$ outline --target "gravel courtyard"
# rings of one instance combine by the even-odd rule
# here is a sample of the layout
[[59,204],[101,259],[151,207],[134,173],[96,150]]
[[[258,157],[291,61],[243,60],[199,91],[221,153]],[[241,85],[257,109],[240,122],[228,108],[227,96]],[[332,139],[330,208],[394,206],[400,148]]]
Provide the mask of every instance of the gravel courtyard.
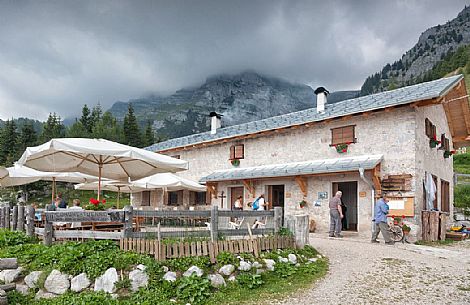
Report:
[[393,246],[385,245],[382,239],[381,244],[372,244],[365,238],[350,236],[340,239],[327,238],[325,234],[311,234],[310,244],[330,259],[330,270],[327,276],[312,287],[281,302],[272,300],[269,304],[295,304],[299,305],[308,304],[470,304],[470,240],[447,246],[436,247],[420,246],[409,244],[397,244]]

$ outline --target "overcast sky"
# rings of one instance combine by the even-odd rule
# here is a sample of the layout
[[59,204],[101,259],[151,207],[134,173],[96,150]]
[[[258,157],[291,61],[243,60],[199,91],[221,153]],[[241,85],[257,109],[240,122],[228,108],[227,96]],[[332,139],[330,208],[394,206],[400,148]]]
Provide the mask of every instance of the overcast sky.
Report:
[[203,83],[206,77],[218,73],[235,73],[247,69],[315,86],[322,85],[333,91],[359,88],[367,76],[381,69],[384,64],[395,61],[417,42],[419,35],[427,28],[453,19],[470,1],[390,1],[296,1],[252,0],[174,1],[38,1],[0,0],[0,119],[23,116],[44,120],[50,112],[56,112],[63,117],[78,115],[83,104],[94,105],[99,101],[105,110],[118,100],[125,101],[152,93],[167,94],[184,87]]

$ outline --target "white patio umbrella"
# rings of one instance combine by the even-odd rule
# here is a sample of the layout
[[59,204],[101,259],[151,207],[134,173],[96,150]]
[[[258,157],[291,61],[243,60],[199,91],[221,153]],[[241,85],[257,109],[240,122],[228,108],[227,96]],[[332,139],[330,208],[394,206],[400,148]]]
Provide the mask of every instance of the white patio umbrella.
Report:
[[[116,192],[118,193],[117,202],[117,208],[119,208],[120,196],[121,192],[128,193],[140,192],[145,190],[145,188],[133,185],[132,183],[128,183],[117,181],[109,180],[111,181],[103,181],[101,184],[101,190]],[[99,190],[99,182],[92,182],[90,183],[82,183],[75,185],[75,189],[80,190]]]
[[76,172],[44,172],[16,164],[15,166],[6,168],[0,168],[0,186],[3,187],[22,185],[42,180],[47,181],[52,181],[52,201],[54,200],[55,190],[55,182],[60,182],[81,183],[97,181],[98,177]]
[[157,174],[134,181],[133,185],[147,188],[148,189],[154,189],[161,188],[170,191],[188,190],[192,191],[201,192],[206,191],[206,187],[192,180],[181,177],[171,173],[160,173],[162,174]]
[[101,177],[123,181],[129,178],[133,180],[139,179],[156,173],[171,172],[176,172],[188,169],[188,162],[160,154],[110,141],[102,139],[70,138],[62,138],[60,139],[53,139],[46,143],[35,147],[28,147],[18,162],[19,164],[43,171],[68,172],[79,172],[91,175],[98,176],[99,180],[98,199],[99,200]]

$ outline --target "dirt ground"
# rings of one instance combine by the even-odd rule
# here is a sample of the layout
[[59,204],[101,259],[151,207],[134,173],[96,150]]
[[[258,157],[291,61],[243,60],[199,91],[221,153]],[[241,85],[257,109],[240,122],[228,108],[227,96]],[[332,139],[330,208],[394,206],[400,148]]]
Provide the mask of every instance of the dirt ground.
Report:
[[385,245],[382,239],[380,244],[373,244],[366,238],[350,235],[340,239],[328,238],[326,234],[312,234],[310,238],[311,245],[329,258],[330,262],[330,269],[328,275],[322,280],[313,285],[311,289],[298,293],[283,301],[272,301],[268,304],[428,304],[470,304],[470,240],[445,246],[434,247],[405,244]]

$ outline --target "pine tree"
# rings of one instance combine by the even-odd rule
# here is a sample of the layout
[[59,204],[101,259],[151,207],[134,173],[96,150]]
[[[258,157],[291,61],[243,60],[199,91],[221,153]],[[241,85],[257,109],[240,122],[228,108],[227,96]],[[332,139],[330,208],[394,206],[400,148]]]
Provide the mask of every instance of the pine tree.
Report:
[[131,103],[128,107],[128,112],[125,117],[123,126],[124,128],[124,136],[125,144],[136,147],[142,147],[142,138],[139,126],[138,125],[137,120],[134,114],[134,111]]
[[65,128],[61,121],[59,116],[55,113],[51,113],[48,118],[47,120],[44,124],[42,133],[40,137],[41,142],[46,142],[54,138],[59,138],[64,137],[65,133]]
[[91,133],[92,131],[94,126],[101,120],[103,112],[100,103],[97,104],[97,105],[93,107],[91,115]]
[[79,121],[83,127],[87,132],[91,134],[92,133],[93,123],[91,114],[90,110],[86,104],[85,104],[82,109],[82,115]]
[[0,136],[0,163],[6,166],[11,166],[16,159],[18,152],[18,134],[16,128],[16,124],[11,120],[7,120],[4,125],[1,131]]
[[101,138],[121,143],[125,143],[123,131],[122,126],[118,123],[117,119],[113,117],[111,113],[107,111],[103,115],[100,121],[96,123],[93,129],[92,138]]
[[147,124],[144,136],[144,141],[143,141],[145,146],[149,146],[154,144],[155,142],[155,134],[153,130],[152,125],[150,121],[148,121]]
[[37,145],[37,142],[38,138],[35,130],[32,123],[26,123],[21,129],[20,134],[18,139],[18,143],[19,149],[21,153],[28,147]]
[[66,135],[67,137],[78,138],[88,138],[92,135],[91,134],[83,124],[81,118],[80,120],[76,120],[75,123],[70,126],[66,131]]

